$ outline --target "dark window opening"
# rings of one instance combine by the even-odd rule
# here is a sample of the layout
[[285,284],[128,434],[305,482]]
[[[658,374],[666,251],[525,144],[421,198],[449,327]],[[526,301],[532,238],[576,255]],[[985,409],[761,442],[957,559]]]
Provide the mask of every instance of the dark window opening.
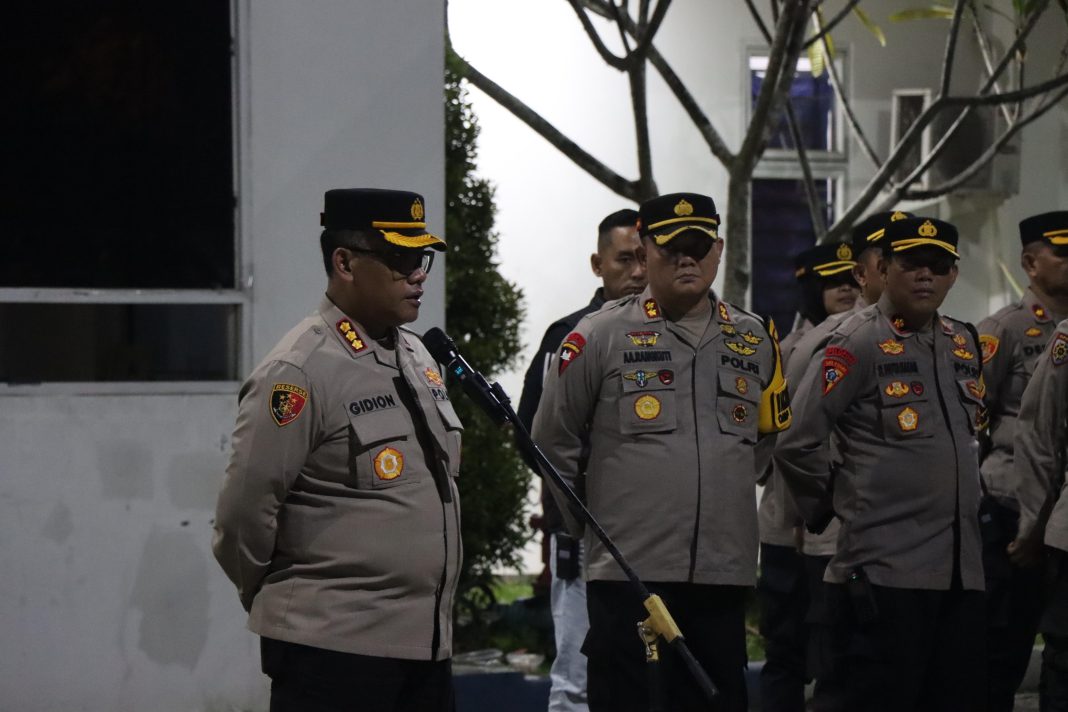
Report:
[[176,3],[157,0],[44,0],[6,6],[0,52],[0,82],[6,94],[0,117],[5,159],[0,162],[0,230],[4,244],[0,287],[157,288],[234,288],[235,270],[230,8],[228,0]]
[[[815,234],[803,181],[791,179],[754,179],[752,183],[751,205],[752,217],[752,308],[761,317],[774,319],[780,338],[792,331],[801,295],[795,278],[794,257],[815,244]],[[827,225],[833,221],[833,211],[828,202],[833,186],[832,180],[817,180],[816,185]]]
[[232,381],[238,379],[239,306],[232,304],[82,304],[21,303],[0,305],[0,381],[14,385],[47,382],[94,382]]

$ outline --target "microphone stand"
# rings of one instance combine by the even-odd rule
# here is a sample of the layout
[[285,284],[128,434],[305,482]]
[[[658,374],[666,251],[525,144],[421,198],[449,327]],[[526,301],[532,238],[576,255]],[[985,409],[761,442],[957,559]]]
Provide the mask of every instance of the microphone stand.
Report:
[[[638,633],[646,647],[646,661],[652,666],[659,664],[658,642],[661,638],[675,649],[710,702],[718,695],[718,690],[689,649],[681,632],[660,596],[651,593],[630,566],[621,552],[582,501],[536,444],[512,407],[510,399],[498,382],[494,382],[489,388],[500,404],[502,413],[518,434],[519,445],[539,464],[542,470],[568,499],[573,513],[579,516],[600,540],[622,570],[641,599],[650,616],[637,624]],[[659,688],[656,669],[650,666],[650,696],[653,711],[657,712],[659,705],[654,694]],[[501,420],[496,415],[490,414],[496,420]]]

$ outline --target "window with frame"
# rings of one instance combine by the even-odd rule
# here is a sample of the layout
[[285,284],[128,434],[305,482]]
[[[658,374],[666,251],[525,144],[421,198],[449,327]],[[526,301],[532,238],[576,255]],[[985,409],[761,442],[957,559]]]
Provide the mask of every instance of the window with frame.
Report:
[[[761,317],[774,319],[780,338],[790,332],[795,324],[801,294],[794,273],[794,257],[815,244],[815,228],[793,136],[784,117],[773,132],[767,150],[756,168],[751,186],[752,282],[751,306]],[[815,76],[808,58],[800,58],[789,95],[798,124],[798,130],[809,161],[820,205],[816,208],[826,224],[830,224],[837,214],[847,170],[848,158],[842,138],[842,123],[837,99],[826,72]],[[748,56],[749,117],[758,97],[768,63],[766,49],[751,49]],[[845,59],[840,52],[835,61],[841,77]]]
[[8,98],[0,123],[5,140],[5,160],[0,163],[0,225],[5,247],[0,279],[0,383],[83,382],[233,381],[237,378],[242,317],[246,299],[238,289],[238,245],[235,216],[231,8],[229,0],[171,3],[158,0],[44,0],[6,8],[4,37],[0,44],[0,72]]

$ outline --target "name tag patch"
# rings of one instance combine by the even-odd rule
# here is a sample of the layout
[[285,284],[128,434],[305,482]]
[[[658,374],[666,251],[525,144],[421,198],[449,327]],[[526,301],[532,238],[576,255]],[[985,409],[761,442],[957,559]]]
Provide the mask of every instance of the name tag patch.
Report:
[[374,411],[398,407],[396,401],[392,394],[381,394],[371,396],[350,402],[348,408],[351,414],[356,416]]

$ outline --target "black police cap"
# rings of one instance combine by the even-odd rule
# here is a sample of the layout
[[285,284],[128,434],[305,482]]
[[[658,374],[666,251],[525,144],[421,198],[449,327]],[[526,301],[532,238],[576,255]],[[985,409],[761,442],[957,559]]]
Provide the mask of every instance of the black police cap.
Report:
[[892,222],[915,217],[912,213],[897,210],[875,213],[867,217],[852,228],[850,240],[855,255],[860,255],[866,248],[878,246],[884,236],[886,228]]
[[1045,241],[1052,245],[1059,246],[1068,245],[1068,211],[1052,211],[1028,217],[1019,223],[1021,241],[1023,245],[1038,241]]
[[699,231],[714,239],[718,239],[719,216],[712,198],[694,193],[673,193],[656,197],[643,202],[639,208],[639,233],[641,237],[651,236],[659,246],[665,244],[681,233],[688,231]]
[[438,250],[444,250],[446,245],[443,239],[426,231],[424,199],[416,192],[382,189],[333,189],[326,192],[324,198],[324,210],[321,214],[321,225],[329,229],[348,229],[368,231],[379,231],[387,242],[400,247],[409,248],[431,247]]
[[825,278],[851,271],[856,264],[853,248],[849,244],[843,243],[829,243],[818,245],[803,252],[795,257],[795,275],[799,280],[811,278]]
[[958,232],[955,226],[949,223],[935,218],[921,217],[914,217],[892,222],[885,228],[885,234],[881,241],[884,254],[898,253],[917,248],[930,246],[939,248],[958,258],[959,254],[957,250]]

